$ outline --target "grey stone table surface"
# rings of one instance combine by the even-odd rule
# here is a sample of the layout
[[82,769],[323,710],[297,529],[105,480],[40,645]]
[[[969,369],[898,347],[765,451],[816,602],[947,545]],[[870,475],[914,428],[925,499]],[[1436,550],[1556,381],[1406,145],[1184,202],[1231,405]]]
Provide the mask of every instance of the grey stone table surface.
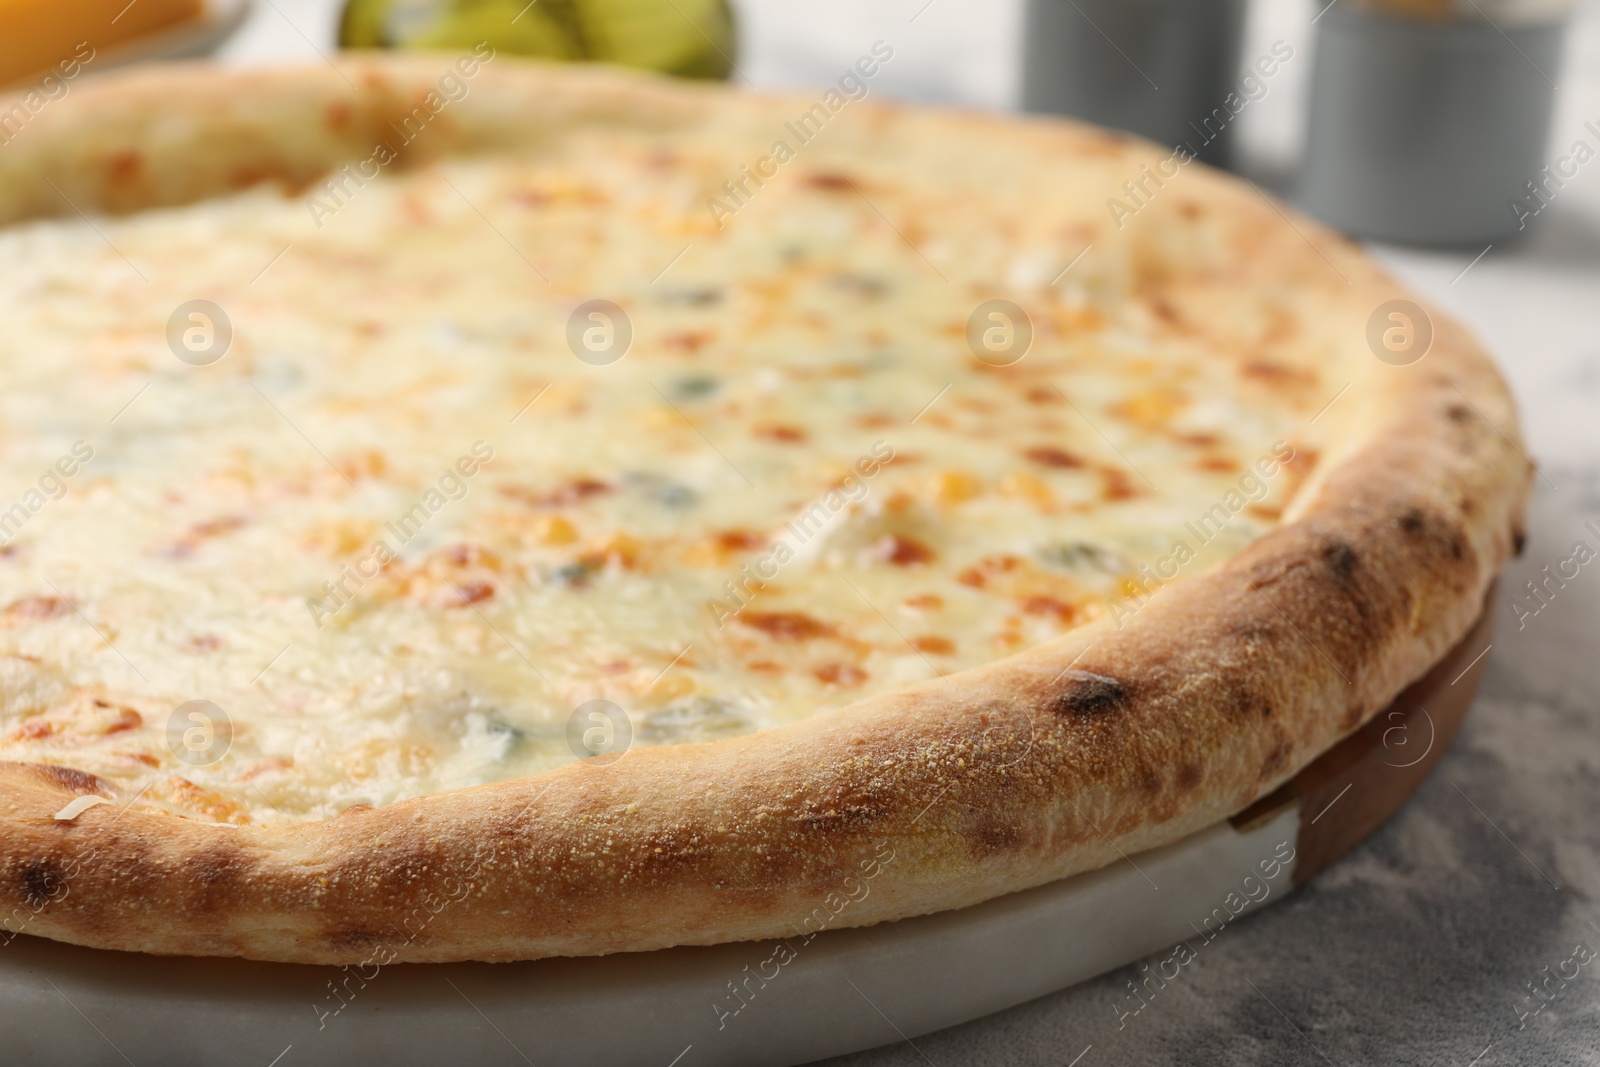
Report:
[[[1307,887],[1224,933],[1137,1014],[1125,1016],[1134,965],[1006,1012],[906,1042],[885,1019],[883,1048],[830,1062],[840,1067],[1253,1063],[1471,1065],[1600,1063],[1600,963],[1574,963],[1600,942],[1600,559],[1584,567],[1536,615],[1517,612],[1512,603],[1531,577],[1571,556],[1578,541],[1600,553],[1600,160],[1586,165],[1537,220],[1530,238],[1516,247],[1437,254],[1378,247],[1375,251],[1430,300],[1474,326],[1504,367],[1520,400],[1529,452],[1540,464],[1525,555],[1507,568],[1495,605],[1499,627],[1479,700],[1451,751],[1404,810],[1359,849]],[[789,86],[828,83],[876,39],[897,48],[874,91],[901,97],[1005,107],[1014,100],[1019,13],[1017,0],[736,0],[742,28],[740,71],[752,84]],[[1310,52],[1311,0],[1259,0],[1251,16],[1249,56],[1282,38],[1298,56],[1240,122],[1247,160],[1268,178],[1293,158]],[[276,0],[260,5],[223,55],[243,65],[315,58],[333,42],[333,0]],[[1569,36],[1551,150],[1560,155],[1580,138],[1600,149],[1584,122],[1600,123],[1600,2],[1584,4]],[[1529,985],[1577,969],[1548,1002],[1534,998]]]
[[[1494,605],[1499,629],[1480,696],[1452,750],[1401,813],[1361,847],[1311,884],[1224,934],[1134,1016],[1127,982],[1144,977],[1135,965],[1003,1013],[914,1040],[890,1046],[830,1062],[838,1067],[944,1064],[1411,1064],[1600,1064],[1600,961],[1579,965],[1600,943],[1600,532],[1600,476],[1600,162],[1562,189],[1519,247],[1446,254],[1378,248],[1376,252],[1430,300],[1474,326],[1506,370],[1519,399],[1530,453],[1540,463],[1525,554],[1506,570]],[[1575,140],[1597,141],[1583,123],[1600,123],[1600,7],[1588,5],[1571,33],[1551,151],[1566,152]],[[1572,556],[1579,541],[1598,555],[1534,614],[1514,608],[1528,579]],[[1298,106],[1291,86],[1254,132],[1256,154],[1269,162]],[[1280,8],[1253,29],[1292,39],[1296,27]],[[1576,970],[1546,1004],[1528,986]]]

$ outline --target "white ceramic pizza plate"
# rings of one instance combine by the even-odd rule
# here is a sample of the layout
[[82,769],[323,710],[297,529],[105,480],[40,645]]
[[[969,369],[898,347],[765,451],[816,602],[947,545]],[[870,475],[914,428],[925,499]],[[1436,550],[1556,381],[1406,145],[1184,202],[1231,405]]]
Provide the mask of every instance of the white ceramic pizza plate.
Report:
[[962,910],[861,929],[829,930],[812,938],[510,964],[398,965],[367,970],[146,956],[81,948],[19,935],[0,948],[0,1062],[11,1065],[348,1064],[508,1063],[677,1067],[784,1067],[917,1036],[1015,1005],[1186,941],[1197,948],[1224,921],[1281,898],[1365,837],[1402,804],[1446,748],[1471,701],[1490,640],[1488,614],[1465,640],[1389,709],[1246,812],[1180,842],[1086,874]]

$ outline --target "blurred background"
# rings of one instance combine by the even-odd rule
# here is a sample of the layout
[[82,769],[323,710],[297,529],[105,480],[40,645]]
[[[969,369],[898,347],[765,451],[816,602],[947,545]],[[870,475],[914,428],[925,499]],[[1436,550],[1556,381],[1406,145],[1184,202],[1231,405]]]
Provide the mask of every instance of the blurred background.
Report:
[[142,0],[74,0],[71,18],[46,0],[0,0],[0,82],[24,86],[97,26],[91,76],[126,61],[211,53],[234,65],[318,61],[345,47],[454,48],[486,39],[501,51],[572,60],[595,58],[760,87],[828,85],[874,40],[888,41],[896,55],[872,84],[875,93],[916,101],[1075,114],[1183,146],[1211,164],[1230,166],[1352,235],[1419,245],[1504,248],[1563,217],[1582,218],[1589,251],[1600,248],[1592,210],[1574,213],[1562,200],[1600,204],[1600,183],[1568,157],[1579,139],[1600,152],[1600,0],[812,0],[803,4],[764,0]]

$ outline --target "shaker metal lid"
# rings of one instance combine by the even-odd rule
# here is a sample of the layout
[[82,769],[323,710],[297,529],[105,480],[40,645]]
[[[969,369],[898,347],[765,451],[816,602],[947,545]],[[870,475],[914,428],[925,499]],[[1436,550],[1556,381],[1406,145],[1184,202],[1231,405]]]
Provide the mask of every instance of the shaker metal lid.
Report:
[[[1438,22],[1489,21],[1499,24],[1509,23],[1518,25],[1554,22],[1566,19],[1577,7],[1577,0],[1347,0],[1352,7],[1396,17]],[[1332,0],[1328,8],[1341,1]]]

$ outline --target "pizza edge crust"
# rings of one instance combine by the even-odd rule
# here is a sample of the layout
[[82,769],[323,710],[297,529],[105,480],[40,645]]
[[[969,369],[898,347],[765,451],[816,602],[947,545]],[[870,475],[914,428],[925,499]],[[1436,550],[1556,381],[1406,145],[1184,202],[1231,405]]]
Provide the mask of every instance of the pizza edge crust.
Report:
[[[130,807],[113,785],[70,767],[0,763],[0,918],[12,929],[105,949],[334,964],[527,959],[781,937],[794,951],[817,932],[956,908],[1070,875],[1179,839],[1248,806],[1378,711],[1467,632],[1500,565],[1520,544],[1532,467],[1521,449],[1514,402],[1492,362],[1463,328],[1435,312],[1433,349],[1413,367],[1362,370],[1342,404],[1336,453],[1295,501],[1293,518],[1214,571],[1172,584],[1120,629],[1102,622],[949,679],[907,687],[784,727],[722,742],[635,749],[608,766],[578,763],[535,777],[445,792],[317,822],[239,827],[204,824]],[[442,69],[435,59],[341,60],[359,90],[328,69],[217,75],[192,66],[157,69],[76,90],[87,100],[0,158],[0,223],[68,211],[37,179],[49,176],[76,208],[116,211],[181,202],[266,180],[303,185],[365,144],[389,117],[408,109]],[[502,61],[473,88],[489,99],[452,117],[428,151],[437,154],[518,142],[534,125],[646,114],[658,123],[692,122],[715,91],[607,71],[559,71]],[[1348,241],[1303,218],[1296,225],[1374,301],[1405,293]],[[1065,124],[999,123],[1000,134],[1106,141],[1108,135]],[[196,97],[183,113],[212,118],[176,135],[155,120],[182,93]],[[86,793],[113,800],[61,821],[53,815]],[[245,113],[255,128],[249,138],[220,137]],[[536,94],[547,110],[530,119],[525,105]],[[126,146],[149,149],[130,171]]]

